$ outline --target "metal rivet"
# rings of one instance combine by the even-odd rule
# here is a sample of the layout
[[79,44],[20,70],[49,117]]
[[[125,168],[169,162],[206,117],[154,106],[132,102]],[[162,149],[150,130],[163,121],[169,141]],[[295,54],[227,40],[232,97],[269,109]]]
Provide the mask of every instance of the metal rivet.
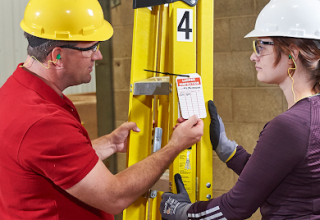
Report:
[[150,198],[156,198],[157,194],[157,191],[155,190],[151,190],[150,194]]
[[208,182],[206,185],[207,188],[210,188],[211,186],[210,182],[209,184]]
[[206,197],[207,199],[211,199],[211,195],[209,193]]

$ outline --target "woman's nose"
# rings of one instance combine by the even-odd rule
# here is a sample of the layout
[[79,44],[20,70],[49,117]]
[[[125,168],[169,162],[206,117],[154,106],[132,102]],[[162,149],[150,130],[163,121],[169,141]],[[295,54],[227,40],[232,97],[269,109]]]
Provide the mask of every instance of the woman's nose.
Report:
[[250,57],[250,60],[253,62],[257,62],[257,61],[259,58],[254,51]]

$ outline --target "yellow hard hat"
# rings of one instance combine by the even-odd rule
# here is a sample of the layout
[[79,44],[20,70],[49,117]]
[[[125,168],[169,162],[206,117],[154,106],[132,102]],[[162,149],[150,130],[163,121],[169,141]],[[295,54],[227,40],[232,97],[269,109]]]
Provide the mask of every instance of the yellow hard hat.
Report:
[[98,0],[30,0],[25,10],[24,17],[20,24],[21,28],[26,32],[36,37],[54,40],[71,41],[104,41],[109,39],[113,34],[113,29],[109,22],[104,19],[103,12]]

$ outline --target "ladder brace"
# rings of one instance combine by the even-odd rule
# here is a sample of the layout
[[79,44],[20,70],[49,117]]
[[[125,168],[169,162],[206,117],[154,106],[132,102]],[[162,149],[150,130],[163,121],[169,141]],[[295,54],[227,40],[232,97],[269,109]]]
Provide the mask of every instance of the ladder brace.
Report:
[[[171,3],[178,1],[179,0],[134,0],[133,3],[133,9],[147,7],[159,5]],[[196,5],[198,1],[199,0],[180,0],[192,7]]]

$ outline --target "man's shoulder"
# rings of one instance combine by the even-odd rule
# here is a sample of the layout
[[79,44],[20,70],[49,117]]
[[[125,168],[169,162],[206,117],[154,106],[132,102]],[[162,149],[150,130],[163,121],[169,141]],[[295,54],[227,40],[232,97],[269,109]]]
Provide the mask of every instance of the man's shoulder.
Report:
[[[66,110],[62,107],[54,103],[48,101],[36,96],[27,96],[30,94],[25,94],[25,96],[16,97],[12,96],[9,98],[5,98],[0,106],[0,113],[1,127],[5,130],[14,133],[22,135],[26,132],[32,127],[36,124],[42,121],[42,124],[47,124],[49,127],[52,121],[56,120],[76,124],[77,122],[73,116]],[[15,98],[19,98],[16,100],[11,100]],[[1,129],[0,130],[0,137],[1,135]]]

